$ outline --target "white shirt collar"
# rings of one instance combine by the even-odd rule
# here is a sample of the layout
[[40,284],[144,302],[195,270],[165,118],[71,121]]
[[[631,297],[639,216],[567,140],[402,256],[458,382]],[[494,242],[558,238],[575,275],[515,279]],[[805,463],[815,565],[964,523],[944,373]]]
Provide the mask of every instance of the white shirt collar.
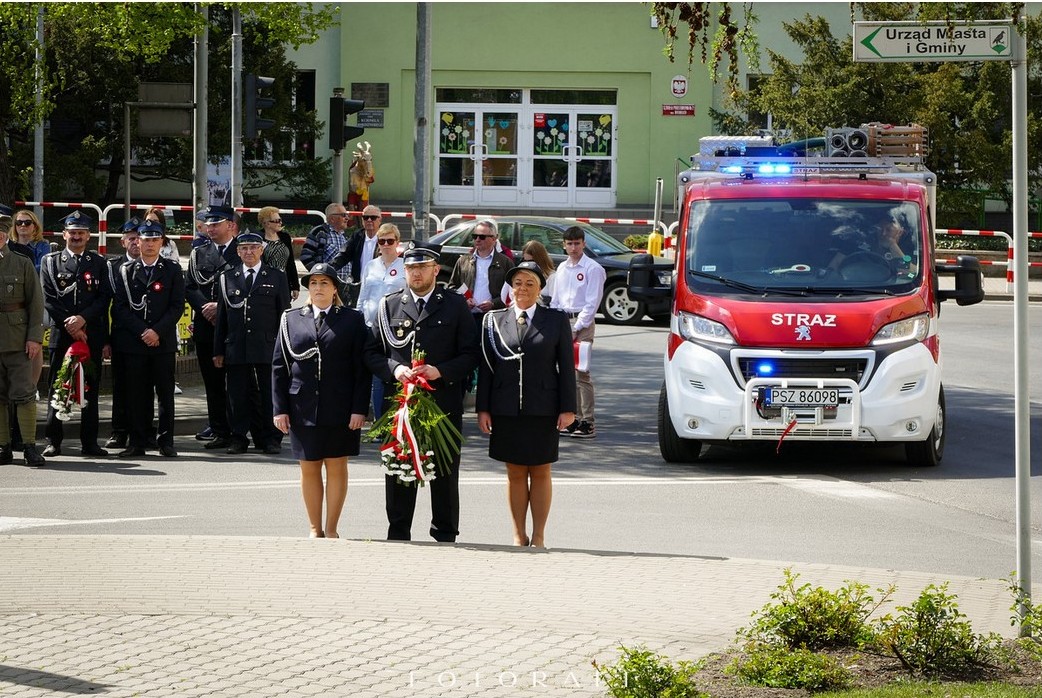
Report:
[[325,313],[328,315],[333,309],[332,303],[329,307],[325,308],[320,308],[312,304],[312,309],[314,318],[317,319],[320,313]]
[[261,265],[259,262],[256,266],[252,267],[246,266],[244,263],[243,268],[243,275],[247,274],[250,269],[253,269],[254,273],[259,275],[259,272]]

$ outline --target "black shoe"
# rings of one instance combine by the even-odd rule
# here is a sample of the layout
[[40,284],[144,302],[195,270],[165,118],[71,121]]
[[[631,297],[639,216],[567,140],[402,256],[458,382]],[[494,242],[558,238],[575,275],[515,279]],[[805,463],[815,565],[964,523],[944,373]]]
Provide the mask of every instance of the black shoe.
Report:
[[263,453],[270,455],[277,455],[281,453],[282,449],[280,444],[267,444],[263,449]]
[[217,437],[217,435],[209,425],[205,429],[195,434],[195,439],[201,441],[209,441]]
[[596,433],[594,425],[584,421],[578,427],[571,435],[573,438],[588,439],[595,439]]
[[133,446],[129,446],[117,454],[117,457],[122,458],[127,458],[144,457],[146,453],[144,448]]
[[225,453],[232,455],[236,455],[246,453],[248,449],[248,444],[241,442],[231,442],[227,448]]
[[204,449],[225,449],[232,445],[232,441],[228,438],[218,436],[213,439],[204,445]]
[[12,447],[8,445],[3,445],[5,446],[0,446],[0,465],[5,465],[13,463],[13,454]]
[[106,450],[99,447],[96,445],[85,446],[81,448],[81,455],[85,457],[99,457],[103,458],[109,456],[109,452]]
[[23,452],[25,466],[40,467],[46,464],[46,460],[39,452],[35,444],[25,444]]
[[163,445],[159,447],[159,452],[161,456],[168,457],[177,457],[178,453],[172,445]]
[[106,442],[105,445],[106,448],[117,448],[121,449],[126,448],[128,441],[128,436],[125,434],[112,434]]
[[50,457],[56,456],[60,456],[62,453],[60,445],[52,444],[48,444],[45,448],[43,452],[43,456]]
[[572,436],[578,428],[579,428],[580,424],[578,420],[574,420],[568,427],[559,431],[559,436]]

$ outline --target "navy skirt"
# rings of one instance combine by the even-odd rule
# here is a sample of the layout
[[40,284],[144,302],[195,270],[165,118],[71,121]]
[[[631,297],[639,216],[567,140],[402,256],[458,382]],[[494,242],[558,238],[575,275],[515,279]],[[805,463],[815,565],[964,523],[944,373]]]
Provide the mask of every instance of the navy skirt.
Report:
[[493,415],[489,447],[489,458],[511,464],[533,466],[556,462],[558,458],[559,434],[557,428],[557,416],[511,416]]
[[361,430],[352,430],[344,426],[290,426],[290,440],[293,457],[299,460],[316,461],[328,458],[335,458],[358,455],[360,451],[360,440]]

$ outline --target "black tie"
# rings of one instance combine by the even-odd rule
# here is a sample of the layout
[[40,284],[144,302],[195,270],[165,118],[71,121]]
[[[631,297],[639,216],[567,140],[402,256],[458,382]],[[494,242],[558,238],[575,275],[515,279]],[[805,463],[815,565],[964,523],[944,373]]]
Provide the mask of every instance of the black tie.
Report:
[[424,298],[419,298],[416,302],[418,313],[422,314],[424,310],[426,302]]
[[154,265],[146,265],[145,268],[146,279],[149,281],[151,280],[153,271],[154,269]]
[[252,289],[255,279],[254,273],[255,273],[253,268],[247,269],[247,277],[246,281],[247,287],[247,292]]
[[326,315],[326,311],[320,311],[316,319],[316,330],[320,330],[324,323]]
[[524,340],[528,327],[528,317],[526,312],[522,312],[517,316],[518,334],[520,340]]

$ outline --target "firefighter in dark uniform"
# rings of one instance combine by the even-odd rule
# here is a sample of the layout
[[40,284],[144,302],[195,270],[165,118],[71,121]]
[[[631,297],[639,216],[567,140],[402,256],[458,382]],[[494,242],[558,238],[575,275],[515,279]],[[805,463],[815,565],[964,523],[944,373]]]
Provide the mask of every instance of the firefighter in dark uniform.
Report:
[[13,461],[9,415],[12,410],[16,413],[23,441],[24,463],[30,466],[43,466],[46,462],[35,446],[36,424],[36,386],[32,378],[32,361],[42,352],[43,326],[43,295],[33,262],[30,258],[12,252],[7,243],[11,234],[11,219],[8,211],[8,216],[0,216],[0,326],[3,330],[0,334],[0,465],[9,464]]
[[[128,443],[129,425],[129,412],[127,404],[127,383],[125,363],[125,357],[122,352],[111,351],[112,401],[111,435],[104,445],[108,448],[126,448]],[[110,289],[115,289],[120,267],[127,263],[135,262],[140,256],[139,234],[137,230],[143,220],[135,216],[127,220],[122,227],[121,244],[124,250],[123,254],[109,256],[106,260],[108,267],[108,276]]]
[[125,353],[130,423],[129,446],[117,455],[122,458],[145,456],[152,424],[154,399],[158,398],[159,407],[157,439],[160,454],[167,457],[178,456],[173,443],[174,409],[174,379],[178,344],[177,323],[183,313],[185,298],[185,278],[178,263],[160,256],[163,240],[163,229],[159,224],[146,222],[139,228],[141,257],[136,261],[124,264],[119,270],[114,292],[112,339],[113,350]]
[[201,440],[211,440],[212,448],[226,448],[231,445],[225,370],[214,365],[214,335],[217,311],[217,278],[222,272],[242,265],[236,252],[237,219],[234,210],[227,206],[209,206],[201,213],[209,241],[193,247],[189,260],[186,278],[186,298],[193,311],[193,336],[199,368],[205,388],[209,427],[196,436]]
[[[424,244],[414,246],[403,254],[408,287],[388,295],[381,301],[365,351],[367,365],[371,372],[385,383],[385,410],[399,387],[396,383],[418,376],[424,376],[435,389],[430,395],[458,428],[462,430],[463,394],[460,384],[476,367],[479,359],[478,331],[465,299],[436,285],[439,268],[440,245]],[[458,534],[459,510],[459,458],[457,454],[448,476],[440,475],[431,481],[432,519],[430,534],[437,541],[454,542]],[[389,524],[388,540],[410,540],[417,490],[416,486],[405,486],[389,475],[385,482],[386,507]],[[425,352],[425,365],[412,368],[412,355],[419,351]]]
[[[41,278],[46,308],[51,320],[49,392],[53,394],[53,386],[69,348],[76,341],[85,341],[90,349],[90,361],[98,370],[86,380],[85,404],[82,408],[80,428],[81,455],[87,457],[106,457],[109,453],[98,445],[98,379],[103,358],[102,350],[108,343],[108,318],[111,295],[107,266],[102,256],[87,249],[94,220],[78,210],[63,219],[65,249],[45,255],[41,262]],[[45,432],[49,443],[42,454],[47,457],[61,455],[64,429],[53,405],[49,404]]]
[[[288,283],[284,272],[261,262],[264,239],[259,234],[247,231],[237,236],[237,252],[242,262],[238,266],[223,273],[218,280],[218,309],[214,340],[214,364],[225,369],[231,429],[231,444],[225,449],[228,454],[242,454],[248,449],[248,432],[252,434],[255,445],[267,454],[278,454],[281,450],[281,432],[272,424],[272,360],[281,316],[290,306]],[[216,440],[205,445],[210,447]]]

